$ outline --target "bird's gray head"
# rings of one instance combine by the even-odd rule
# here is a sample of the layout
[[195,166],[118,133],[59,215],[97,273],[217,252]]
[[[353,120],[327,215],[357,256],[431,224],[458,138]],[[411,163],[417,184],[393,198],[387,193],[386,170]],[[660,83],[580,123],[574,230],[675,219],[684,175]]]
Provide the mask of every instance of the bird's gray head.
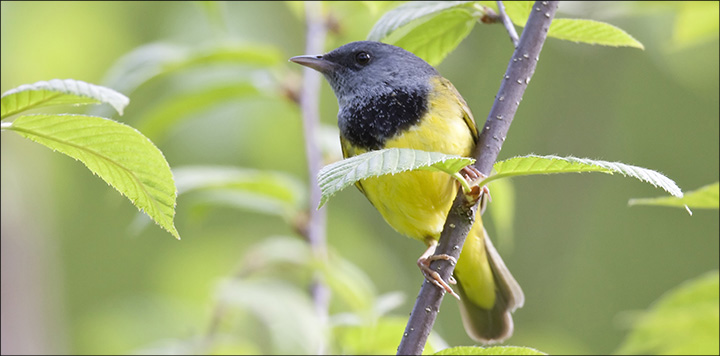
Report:
[[438,72],[423,60],[402,48],[377,42],[361,41],[344,45],[324,55],[292,57],[290,61],[315,69],[323,74],[333,89],[339,103],[338,124],[342,137],[348,142],[355,146],[367,149],[380,149],[387,139],[396,135],[420,121],[422,116],[427,110],[428,95],[432,90],[431,78],[439,76]]
[[424,87],[428,85],[428,78],[439,75],[434,68],[417,56],[399,47],[378,42],[368,41],[350,42],[324,55],[292,57],[290,61],[315,69],[323,74],[333,89],[341,105],[353,97],[366,97],[378,95],[399,89]]

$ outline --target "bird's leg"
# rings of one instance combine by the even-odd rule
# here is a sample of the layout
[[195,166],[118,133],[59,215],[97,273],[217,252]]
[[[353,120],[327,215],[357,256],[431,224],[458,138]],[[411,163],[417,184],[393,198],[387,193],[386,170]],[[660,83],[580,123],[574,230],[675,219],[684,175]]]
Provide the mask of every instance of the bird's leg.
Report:
[[[449,293],[459,300],[460,298],[450,286],[450,285],[443,280],[437,271],[432,270],[430,267],[431,262],[438,260],[445,260],[449,261],[453,264],[457,264],[457,260],[453,257],[447,254],[433,255],[437,246],[437,241],[432,239],[427,250],[423,253],[417,261],[418,266],[427,280],[444,291]],[[457,283],[451,275],[448,281],[452,284]]]
[[487,203],[491,201],[491,198],[489,190],[486,186],[481,187],[477,186],[478,182],[486,178],[478,169],[471,165],[470,165],[463,168],[460,173],[469,183],[473,187],[471,191],[465,194],[466,197],[469,202],[475,202],[481,198],[480,207],[481,214],[484,213]]

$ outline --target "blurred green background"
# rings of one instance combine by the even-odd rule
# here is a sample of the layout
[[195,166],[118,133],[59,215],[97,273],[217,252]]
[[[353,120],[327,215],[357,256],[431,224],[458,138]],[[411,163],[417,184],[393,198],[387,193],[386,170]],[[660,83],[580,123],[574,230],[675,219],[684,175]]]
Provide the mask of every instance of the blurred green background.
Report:
[[[250,246],[272,235],[291,235],[294,231],[278,217],[228,208],[188,208],[189,198],[179,196],[175,223],[183,239],[179,242],[156,226],[137,229],[135,207],[79,163],[6,131],[2,135],[2,353],[131,353],[152,348],[168,340],[191,339],[208,330],[218,282],[232,274]],[[717,2],[698,14],[678,3],[561,3],[558,17],[587,18],[608,22],[622,28],[644,44],[645,50],[584,45],[548,39],[537,69],[500,155],[500,159],[529,153],[567,155],[622,162],[658,170],[676,181],[683,190],[691,190],[718,180],[719,123]],[[526,305],[514,314],[516,330],[508,344],[534,347],[549,353],[607,353],[615,351],[625,336],[633,311],[645,309],[666,291],[691,278],[718,268],[718,210],[696,210],[691,218],[683,209],[626,206],[629,198],[660,196],[664,192],[630,178],[586,174],[515,178],[515,216],[512,243],[503,238],[498,245],[504,260],[526,293]],[[102,85],[115,61],[139,46],[161,41],[193,48],[224,39],[273,47],[285,58],[304,53],[304,21],[299,3],[253,2],[202,4],[191,2],[2,2],[1,92],[26,83],[65,77]],[[212,164],[283,171],[307,182],[300,112],[291,101],[275,98],[230,101],[192,115],[155,141],[172,167]],[[393,313],[407,316],[423,278],[414,263],[424,246],[393,232],[360,193],[348,188],[328,204],[328,245],[368,274],[380,293],[401,291],[407,298]],[[479,25],[437,69],[464,95],[479,122],[484,121],[513,49],[502,26]],[[362,40],[382,13],[380,6],[359,3],[326,5],[337,25],[327,42],[327,51],[349,41]],[[125,115],[114,119],[137,127],[154,104],[174,93],[189,92],[202,81],[191,73],[157,80],[133,92]],[[473,344],[463,331],[455,301],[447,297],[435,329],[451,346]],[[297,84],[301,67],[283,61],[271,69],[270,78],[291,86]],[[322,83],[321,121],[334,126],[337,105],[329,87]],[[714,23],[707,35],[686,35],[695,17],[709,15]],[[259,76],[254,69],[241,68],[236,76]]]

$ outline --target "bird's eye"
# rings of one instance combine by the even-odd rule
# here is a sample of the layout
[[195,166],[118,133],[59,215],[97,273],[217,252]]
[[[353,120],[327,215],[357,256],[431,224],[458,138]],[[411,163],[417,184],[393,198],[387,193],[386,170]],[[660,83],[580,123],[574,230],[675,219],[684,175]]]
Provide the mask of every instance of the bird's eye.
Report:
[[360,52],[356,54],[355,58],[358,64],[364,65],[367,64],[370,60],[371,57],[370,56],[367,52]]

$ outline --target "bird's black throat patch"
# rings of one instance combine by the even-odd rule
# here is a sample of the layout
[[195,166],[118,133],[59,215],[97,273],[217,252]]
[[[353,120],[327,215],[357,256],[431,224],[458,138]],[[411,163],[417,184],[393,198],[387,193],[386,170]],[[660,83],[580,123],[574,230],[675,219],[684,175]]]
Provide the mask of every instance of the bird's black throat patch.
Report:
[[427,112],[427,90],[418,90],[412,91],[395,89],[391,92],[366,98],[362,101],[352,100],[342,107],[338,115],[340,131],[343,137],[354,146],[370,150],[382,149],[386,140],[402,132],[420,121],[420,118]]

